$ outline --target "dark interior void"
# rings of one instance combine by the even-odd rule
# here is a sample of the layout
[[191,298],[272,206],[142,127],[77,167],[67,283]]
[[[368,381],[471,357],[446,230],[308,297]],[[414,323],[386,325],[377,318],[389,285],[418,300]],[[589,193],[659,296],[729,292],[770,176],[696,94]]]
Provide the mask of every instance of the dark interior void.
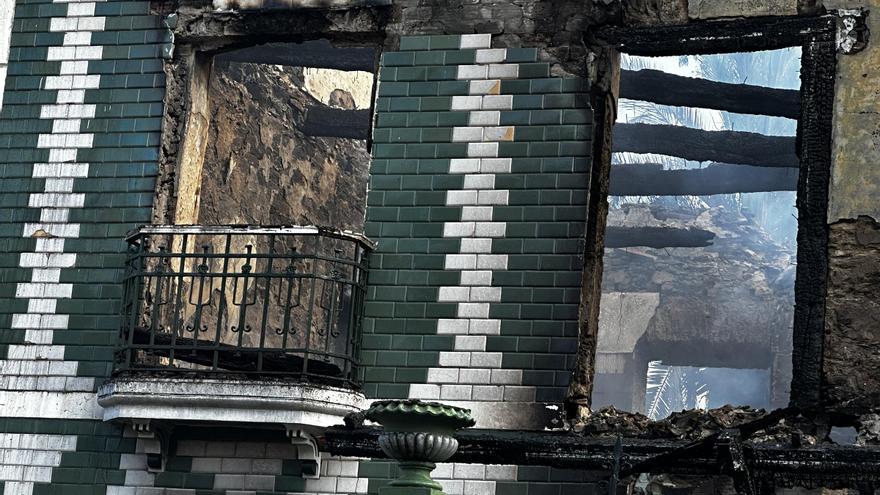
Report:
[[[357,231],[363,231],[369,161],[365,132],[350,133],[352,122],[368,120],[374,74],[361,70],[374,64],[373,49],[333,49],[327,42],[311,42],[302,45],[284,44],[249,48],[216,56],[210,78],[208,100],[210,120],[202,174],[198,218],[199,224],[314,225]],[[261,60],[267,63],[246,63],[239,60]]]
[[[681,409],[716,407],[726,404],[773,408],[787,406],[792,375],[792,336],[797,226],[796,194],[798,174],[795,135],[798,121],[787,117],[798,113],[800,48],[771,51],[683,57],[623,57],[618,121],[612,134],[613,148],[607,229],[626,242],[606,243],[593,398],[594,409],[609,405],[659,418]],[[655,98],[644,84],[660,81],[678,86],[674,101],[664,92]],[[760,98],[764,90],[779,97],[778,105],[761,109]],[[759,104],[735,101],[739,91]],[[708,97],[713,91],[725,96],[715,101]]]

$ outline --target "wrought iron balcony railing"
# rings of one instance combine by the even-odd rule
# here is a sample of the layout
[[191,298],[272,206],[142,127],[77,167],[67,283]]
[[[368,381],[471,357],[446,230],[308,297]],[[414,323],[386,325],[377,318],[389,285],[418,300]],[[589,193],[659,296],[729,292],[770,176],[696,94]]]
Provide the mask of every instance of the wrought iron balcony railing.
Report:
[[251,228],[247,227],[148,226],[128,236],[130,253],[126,266],[122,320],[116,359],[116,374],[140,371],[219,375],[244,375],[311,381],[354,388],[358,387],[358,356],[368,260],[373,243],[360,235],[314,227]]

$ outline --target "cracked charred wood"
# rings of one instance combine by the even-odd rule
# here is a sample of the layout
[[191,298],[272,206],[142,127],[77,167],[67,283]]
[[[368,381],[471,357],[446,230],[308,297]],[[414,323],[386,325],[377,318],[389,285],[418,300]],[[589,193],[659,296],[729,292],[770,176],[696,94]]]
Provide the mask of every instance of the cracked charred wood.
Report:
[[317,40],[294,45],[283,43],[267,43],[218,54],[214,60],[248,63],[335,69],[349,71],[360,71],[375,72],[375,49],[370,47],[335,47],[325,40]]
[[[834,42],[829,40],[805,45],[802,50],[801,79],[805,85],[802,103],[804,118],[798,123],[799,155],[803,158],[804,173],[800,174],[796,205],[798,210],[797,257],[793,335],[791,403],[804,409],[817,408],[822,404],[828,404],[828,376],[823,368],[823,355],[825,342],[828,337],[826,325],[826,300],[829,266],[829,239],[829,229],[827,220],[832,164],[831,145],[833,137],[834,93],[837,55]],[[854,397],[849,396],[842,402],[851,404]]]
[[[475,429],[457,432],[455,436],[459,443],[459,449],[449,462],[464,463],[535,465],[593,471],[596,480],[601,479],[613,469],[615,437],[594,437],[561,432]],[[798,448],[785,445],[743,443],[742,458],[754,483],[764,486],[792,486],[807,482],[835,488],[868,486],[877,487],[880,482],[880,447],[857,447],[832,444]],[[690,444],[682,441],[654,439],[648,440],[623,437],[621,441],[623,462],[634,467],[649,467],[652,473],[697,475],[720,474],[722,466],[714,450],[714,437],[699,450],[683,452],[682,448]],[[349,428],[337,426],[325,430],[322,446],[332,455],[367,457],[382,459],[388,457],[379,449],[378,438],[382,428],[372,427]],[[655,462],[638,465],[648,459]]]
[[834,41],[836,16],[825,15],[812,17],[760,17],[691,22],[675,25],[643,27],[633,27],[606,26],[596,30],[595,36],[627,54],[651,56],[679,56],[683,54],[703,54],[728,53],[785,48],[797,42]]
[[800,98],[799,91],[772,88],[742,84],[731,84],[669,74],[658,70],[645,69],[637,71],[622,70],[620,81],[620,98],[648,101],[660,104],[689,107],[707,108],[746,114],[776,116],[797,119],[800,114]]
[[718,162],[769,167],[800,167],[800,162],[796,154],[795,137],[768,136],[756,133],[733,131],[708,131],[680,126],[644,124],[616,124],[613,133],[613,151],[618,152],[653,153],[681,157],[689,160]]
[[312,136],[335,137],[359,139],[368,139],[370,132],[370,110],[350,110],[335,108],[323,105],[315,105],[308,108],[302,132],[307,135]]
[[709,231],[690,228],[644,227],[616,227],[610,226],[606,228],[605,248],[619,248],[641,246],[655,248],[688,247],[706,247],[711,245],[716,234]]
[[725,164],[712,164],[705,168],[680,170],[663,170],[663,164],[645,163],[643,164],[621,164],[612,166],[611,175],[610,194],[619,196],[680,195],[694,195],[698,196],[720,194],[775,191],[796,191],[798,182],[798,168],[772,168]]
[[[497,463],[527,465],[547,465],[605,472],[613,468],[615,437],[590,438],[565,432],[548,432],[505,430],[470,429],[457,432],[455,436],[459,443],[459,449],[449,462],[484,463]],[[378,438],[383,429],[376,427],[347,428],[339,426],[328,428],[325,432],[325,446],[332,455],[384,458],[388,457],[379,449]],[[622,438],[622,450],[628,462],[640,462],[685,445],[680,441]],[[706,472],[698,468],[695,473]]]

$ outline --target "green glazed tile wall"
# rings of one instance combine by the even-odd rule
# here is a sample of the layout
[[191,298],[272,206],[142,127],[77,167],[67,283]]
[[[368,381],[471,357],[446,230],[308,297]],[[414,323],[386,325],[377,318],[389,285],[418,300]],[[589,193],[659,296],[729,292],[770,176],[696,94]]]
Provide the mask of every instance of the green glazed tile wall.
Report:
[[372,259],[363,350],[365,390],[370,397],[439,399],[448,401],[553,402],[562,400],[574,355],[581,267],[581,240],[585,217],[592,118],[584,79],[551,77],[549,63],[538,62],[535,48],[492,49],[490,35],[402,37],[400,51],[385,53],[381,62],[366,231],[379,245]]
[[118,427],[103,423],[94,397],[97,384],[109,374],[116,337],[125,232],[149,220],[155,181],[164,92],[162,51],[171,38],[157,17],[149,14],[149,1],[84,1],[20,0],[16,1],[0,123],[0,267],[0,372],[2,376],[0,431],[0,450],[4,451],[4,493],[62,494],[125,493],[126,472],[120,468],[120,457],[135,453],[136,439],[125,438]]

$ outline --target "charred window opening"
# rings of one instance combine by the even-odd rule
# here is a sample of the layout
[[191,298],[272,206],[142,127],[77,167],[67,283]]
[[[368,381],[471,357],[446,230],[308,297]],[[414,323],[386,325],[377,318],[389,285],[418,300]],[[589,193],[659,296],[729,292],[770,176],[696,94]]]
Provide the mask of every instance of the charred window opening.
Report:
[[[771,51],[676,57],[623,56],[618,119],[614,128],[609,207],[594,395],[595,406],[612,405],[660,419],[677,410],[734,404],[776,408],[787,406],[790,381],[797,222],[795,204],[799,164],[795,143],[799,80],[800,48]],[[728,368],[725,382],[712,378],[717,368]]]
[[[591,189],[596,213],[587,219],[587,241],[600,246],[621,248],[634,234],[652,241],[644,244],[655,249],[671,243],[689,246],[705,246],[718,236],[704,227],[706,218],[690,225],[668,212],[659,212],[659,217],[643,205],[635,205],[634,218],[651,218],[660,221],[636,231],[612,227],[605,229],[609,188],[614,189],[614,173],[638,173],[655,187],[667,187],[666,194],[675,194],[680,185],[656,180],[657,174],[669,175],[665,169],[638,164],[640,170],[623,170],[612,164],[612,121],[616,115],[617,82],[621,80],[615,61],[620,52],[638,56],[655,57],[740,53],[801,47],[800,90],[795,98],[798,104],[796,137],[764,136],[757,140],[747,135],[716,135],[741,139],[736,147],[720,139],[697,146],[682,146],[686,159],[738,164],[727,157],[760,150],[775,163],[781,158],[797,169],[797,264],[779,282],[794,280],[793,328],[791,334],[791,359],[777,364],[791,367],[790,404],[804,411],[816,411],[822,407],[821,391],[828,238],[827,218],[836,47],[834,37],[835,16],[823,15],[815,17],[735,19],[641,28],[605,27],[596,32],[597,45],[609,60],[611,69],[600,77],[594,100],[597,110],[597,147]],[[603,292],[626,292],[599,286],[604,264],[608,262],[598,249],[585,258],[585,287],[582,296],[582,324],[577,363],[573,371],[566,406],[568,418],[574,422],[589,421],[590,411],[599,405],[590,401],[604,367],[622,376],[627,363],[612,359],[602,362],[603,347],[600,331],[599,299]],[[708,170],[682,171],[692,176],[687,187],[700,186],[705,194],[728,193],[731,185],[790,184],[792,177],[764,175],[761,181],[730,181],[731,175]],[[656,301],[658,294],[629,293],[646,300],[620,301],[617,308],[638,308],[637,315]],[[625,385],[642,391],[647,374],[647,363],[664,357],[639,356],[640,370],[626,370],[641,383]],[[668,147],[670,142],[687,142],[693,131],[676,129],[671,138],[659,143]],[[633,343],[629,356],[647,350],[638,342],[641,334],[620,340]],[[626,394],[633,409],[643,408],[645,398]],[[747,357],[754,350],[742,345],[729,354]],[[694,357],[705,358],[705,349],[697,344],[688,351]],[[724,151],[728,156],[723,159],[701,157],[706,152]],[[714,102],[729,105],[722,92],[709,96]],[[699,180],[710,176],[725,178],[721,183]],[[688,365],[666,357],[665,365]],[[679,96],[677,88],[657,94]],[[736,105],[756,105],[744,97]],[[778,146],[779,142],[794,143],[794,158],[790,146]],[[730,112],[745,113],[741,109],[721,107]],[[735,367],[755,368],[754,364],[742,363]],[[654,309],[642,319],[650,323]],[[686,313],[686,305],[678,305],[675,309]],[[746,166],[771,165],[745,162]],[[778,103],[760,108],[779,108]],[[777,150],[784,150],[787,156],[780,157]],[[614,49],[605,51],[607,42]],[[602,313],[609,313],[603,302]],[[616,339],[604,340],[617,345]],[[652,144],[659,142],[655,134]]]
[[203,5],[204,9],[181,8],[166,20],[176,38],[174,54],[166,65],[167,87],[160,175],[154,207],[154,224],[130,239],[136,287],[129,293],[131,319],[122,361],[129,367],[257,377],[267,375],[323,380],[354,387],[358,384],[357,360],[368,255],[373,245],[363,237],[369,165],[369,135],[376,67],[383,36],[384,13],[372,8],[349,10],[293,9],[216,12]]
[[369,155],[367,141],[374,82],[373,65],[376,55],[373,48],[335,48],[324,39],[301,43],[274,43],[220,53],[201,63],[204,74],[194,75],[192,89],[193,98],[186,138],[193,145],[185,147],[181,161],[175,224],[319,225],[341,230],[362,231],[364,221]]

